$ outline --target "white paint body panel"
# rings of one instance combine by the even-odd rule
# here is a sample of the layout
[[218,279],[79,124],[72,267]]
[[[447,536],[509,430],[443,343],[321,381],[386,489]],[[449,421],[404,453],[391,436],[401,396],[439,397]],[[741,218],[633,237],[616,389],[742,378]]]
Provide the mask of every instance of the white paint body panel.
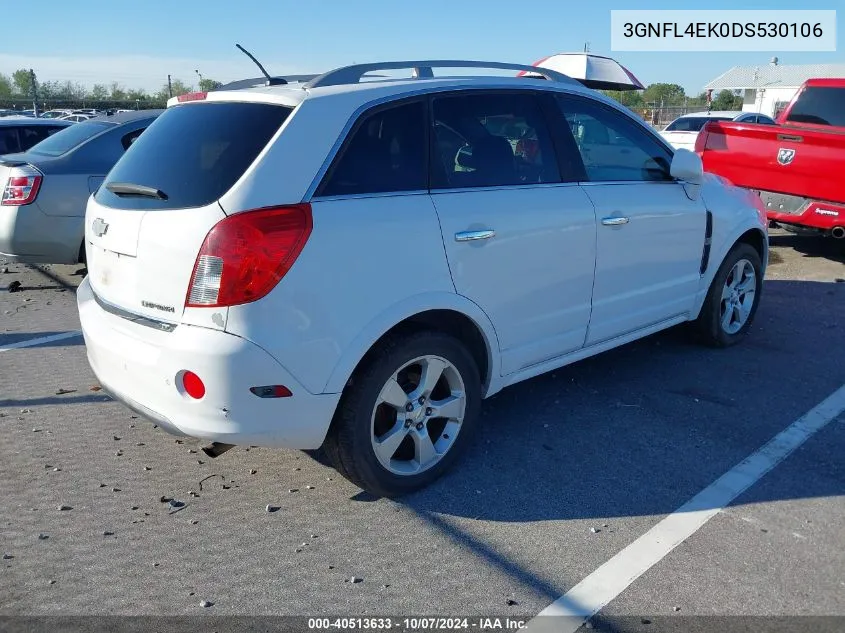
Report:
[[[483,308],[491,319],[498,334],[501,354],[501,372],[507,374],[581,348],[584,344],[589,320],[596,250],[596,217],[592,203],[579,185],[548,185],[432,193],[456,290]],[[459,242],[454,238],[459,232],[494,229],[496,235],[486,240]]]
[[[706,210],[701,200],[690,201],[680,183],[641,182],[637,183],[592,183],[584,188],[595,205],[598,218],[598,243],[591,316],[587,345],[596,344],[678,316],[688,316],[699,288],[701,259],[704,241]],[[613,226],[601,225],[601,219],[626,217],[629,223]]]
[[[90,200],[86,218],[86,236],[94,253],[77,300],[90,363],[101,382],[118,398],[179,433],[227,443],[314,448],[322,442],[342,392],[357,365],[383,334],[404,320],[429,310],[449,310],[465,316],[476,326],[486,345],[488,369],[483,394],[488,397],[506,386],[697,317],[711,280],[726,253],[742,234],[753,229],[765,236],[766,222],[750,195],[707,176],[695,201],[688,199],[681,183],[569,184],[312,199],[312,192],[358,112],[373,104],[422,92],[474,88],[530,89],[571,92],[597,99],[627,117],[628,111],[598,93],[567,84],[520,78],[475,77],[427,80],[383,81],[306,90],[296,86],[209,94],[209,99],[277,102],[296,107],[275,137],[221,200],[201,209],[143,212],[104,208]],[[301,254],[281,282],[265,297],[254,303],[221,308],[183,308],[197,252],[208,231],[228,214],[304,201],[312,204],[313,231]],[[208,395],[196,403],[185,398],[172,382],[179,370],[197,371],[206,383]],[[163,332],[107,312],[94,300],[94,293],[123,311],[175,324],[173,332]],[[703,276],[700,271],[707,208],[714,216],[711,263]],[[249,386],[284,384],[294,393],[290,398],[260,399],[249,392]],[[481,229],[496,230],[495,238],[477,242],[455,242],[455,233]],[[104,237],[91,236],[90,225],[97,216],[114,225]],[[600,220],[615,213],[629,217],[629,224],[608,228]],[[143,300],[175,307],[171,316],[144,306]]]

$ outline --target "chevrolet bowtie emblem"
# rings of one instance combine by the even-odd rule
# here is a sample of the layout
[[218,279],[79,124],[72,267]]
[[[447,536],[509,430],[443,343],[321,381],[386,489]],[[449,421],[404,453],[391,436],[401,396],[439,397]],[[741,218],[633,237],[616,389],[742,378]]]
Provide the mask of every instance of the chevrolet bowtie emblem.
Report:
[[96,218],[92,223],[91,227],[94,234],[98,237],[102,236],[108,231],[109,224],[101,218]]

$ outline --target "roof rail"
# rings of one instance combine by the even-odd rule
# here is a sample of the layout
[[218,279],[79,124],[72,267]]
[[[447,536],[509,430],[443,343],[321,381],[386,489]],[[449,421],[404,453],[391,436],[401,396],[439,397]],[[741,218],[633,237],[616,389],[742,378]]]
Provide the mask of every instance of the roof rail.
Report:
[[540,67],[527,65],[498,62],[487,62],[463,60],[422,60],[414,61],[382,62],[352,65],[335,69],[318,76],[305,84],[303,88],[313,88],[358,83],[367,72],[401,69],[413,69],[413,78],[418,79],[434,78],[433,68],[480,68],[525,71],[541,75],[549,80],[567,83],[578,83],[574,79],[559,72]]

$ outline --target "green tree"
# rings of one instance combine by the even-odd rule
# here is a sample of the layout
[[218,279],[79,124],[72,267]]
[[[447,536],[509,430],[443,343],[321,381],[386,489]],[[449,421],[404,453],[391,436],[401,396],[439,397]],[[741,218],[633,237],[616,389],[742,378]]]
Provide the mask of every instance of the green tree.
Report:
[[714,110],[731,110],[740,109],[742,105],[742,97],[735,96],[731,91],[726,89],[719,92],[717,96],[713,99],[711,107]]
[[149,99],[149,96],[144,89],[131,89],[126,93],[126,98],[131,101],[143,101]]
[[10,97],[13,93],[13,87],[12,80],[7,76],[1,73],[0,74],[0,98],[6,98]]
[[67,98],[63,94],[63,88],[61,83],[57,81],[47,81],[38,85],[38,95],[40,100],[46,100]]
[[32,78],[28,69],[18,69],[13,73],[12,78],[17,94],[26,97],[30,97],[32,94]]
[[110,89],[110,99],[116,101],[121,101],[126,99],[126,93],[122,86],[117,82],[112,82]]
[[[179,96],[188,93],[192,91],[192,86],[189,85],[178,79],[171,79],[172,93],[173,97]],[[166,100],[171,97],[170,88],[166,82],[154,97],[160,100]]]
[[109,89],[106,85],[102,84],[94,84],[91,90],[90,95],[91,99],[99,101],[107,100],[110,95]]
[[606,91],[600,91],[605,95],[630,108],[634,109],[643,107],[644,102],[642,92],[637,90],[617,91],[608,90]]
[[653,83],[648,86],[643,93],[643,99],[645,103],[668,106],[669,105],[680,105],[684,103],[685,93],[684,88],[677,84],[659,83]]
[[222,84],[221,82],[208,78],[204,78],[199,81],[199,90],[203,92],[207,92],[215,89],[220,87]]

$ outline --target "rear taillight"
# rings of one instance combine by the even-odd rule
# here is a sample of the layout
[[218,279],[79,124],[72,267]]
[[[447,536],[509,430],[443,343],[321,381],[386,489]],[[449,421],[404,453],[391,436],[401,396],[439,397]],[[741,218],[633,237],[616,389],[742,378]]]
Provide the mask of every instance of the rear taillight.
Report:
[[709,130],[710,122],[707,122],[698,134],[695,143],[694,148],[694,152],[698,154],[701,157],[705,149],[707,141],[707,137],[709,136]]
[[270,292],[289,270],[301,252],[312,230],[311,204],[304,204],[262,209],[234,214],[218,222],[207,235],[198,254],[185,303],[186,307],[222,307],[247,303],[260,299]]
[[30,204],[36,199],[43,177],[41,173],[33,167],[29,165],[23,165],[11,169],[10,174],[5,184],[0,202],[4,206],[20,206]]

